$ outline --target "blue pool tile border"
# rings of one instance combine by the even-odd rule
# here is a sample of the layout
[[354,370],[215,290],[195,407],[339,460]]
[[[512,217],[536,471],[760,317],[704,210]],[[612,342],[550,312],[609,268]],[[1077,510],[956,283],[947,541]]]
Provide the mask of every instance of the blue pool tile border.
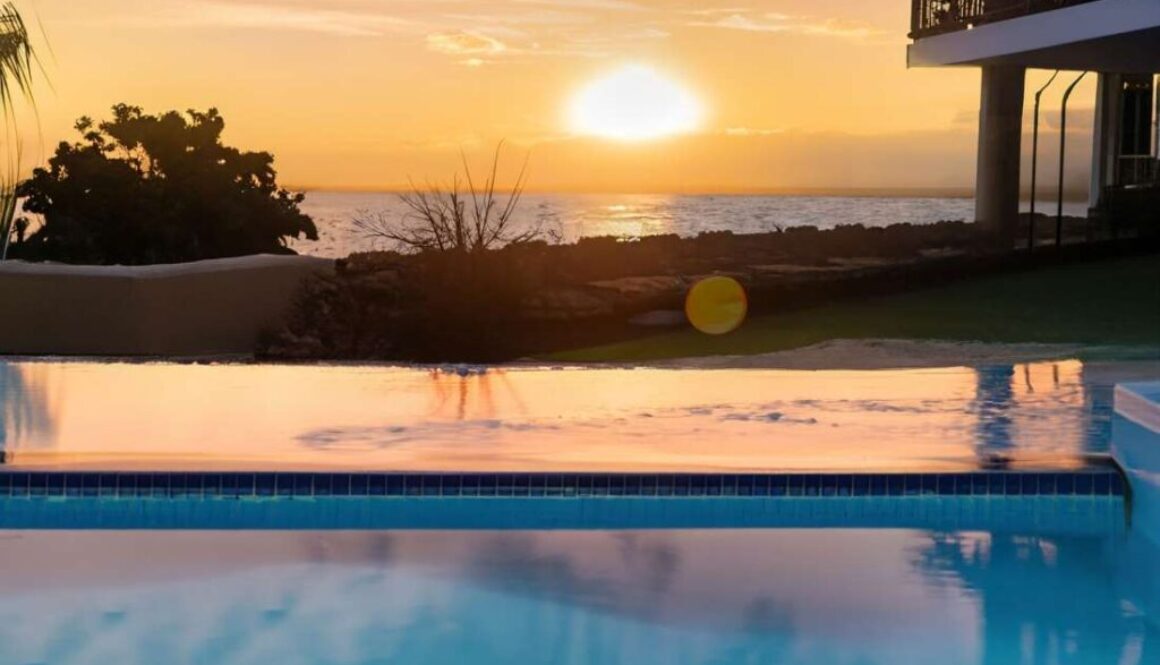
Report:
[[1001,531],[1042,536],[1087,535],[1106,536],[1123,532],[1128,525],[1122,496],[1020,496],[892,498],[888,496],[831,498],[721,497],[710,499],[695,497],[609,497],[597,499],[564,499],[447,497],[434,500],[418,497],[401,497],[388,500],[372,497],[320,497],[302,500],[210,500],[195,498],[144,498],[69,500],[19,499],[0,500],[0,528],[18,530],[351,530],[380,529],[480,530],[701,529],[737,528],[892,528],[943,531]]
[[1119,469],[1108,467],[1063,472],[1029,471],[987,471],[960,473],[771,473],[753,474],[681,473],[463,473],[161,472],[157,473],[0,471],[0,498],[165,498],[464,497],[538,498],[553,497],[789,497],[1038,496],[1124,496],[1127,488]]

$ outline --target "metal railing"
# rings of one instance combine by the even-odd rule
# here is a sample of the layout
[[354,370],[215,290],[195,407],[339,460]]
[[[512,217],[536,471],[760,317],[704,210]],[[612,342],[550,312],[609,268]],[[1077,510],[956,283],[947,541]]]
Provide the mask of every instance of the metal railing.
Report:
[[951,32],[970,29],[979,25],[1091,2],[1095,0],[912,0],[912,16],[910,37],[914,39]]

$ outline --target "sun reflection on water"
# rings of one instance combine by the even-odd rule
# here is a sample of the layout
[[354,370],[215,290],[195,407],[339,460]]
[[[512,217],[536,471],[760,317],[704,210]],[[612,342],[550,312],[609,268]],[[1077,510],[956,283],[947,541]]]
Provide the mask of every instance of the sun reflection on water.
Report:
[[578,232],[580,236],[589,237],[609,236],[618,238],[629,239],[672,233],[674,228],[674,197],[666,195],[637,195],[624,197],[621,202],[588,208],[580,208],[570,211],[566,220],[557,218],[556,221]]
[[957,468],[1049,459],[1060,465],[1082,454],[1107,451],[1112,373],[1102,370],[1096,383],[1077,360],[992,367],[863,371],[473,368],[412,369],[381,367],[63,363],[0,363],[5,381],[2,431],[8,463],[25,466],[56,464],[230,468],[370,468],[412,470],[710,470]]

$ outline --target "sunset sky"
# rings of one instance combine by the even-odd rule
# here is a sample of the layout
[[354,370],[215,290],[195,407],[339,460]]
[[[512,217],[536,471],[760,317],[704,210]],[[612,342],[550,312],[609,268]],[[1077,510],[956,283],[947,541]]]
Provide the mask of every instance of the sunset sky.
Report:
[[[788,188],[969,187],[973,183],[977,70],[906,70],[905,49],[910,3],[906,0],[721,0],[717,3],[669,0],[25,0],[20,5],[40,17],[53,52],[44,59],[53,90],[41,90],[38,101],[44,137],[50,145],[71,135],[71,123],[82,114],[104,117],[114,102],[136,103],[151,111],[217,106],[227,120],[227,141],[242,148],[270,150],[285,184],[315,188],[397,188],[408,180],[446,177],[457,167],[459,149],[481,162],[498,140],[507,139],[515,162],[526,151],[530,156],[530,188],[543,191],[756,191]],[[578,133],[573,101],[588,85],[632,68],[647,71],[698,104],[679,134],[631,142]],[[1090,93],[1080,89],[1073,104],[1082,113]],[[1043,78],[1033,71],[1029,85]]]

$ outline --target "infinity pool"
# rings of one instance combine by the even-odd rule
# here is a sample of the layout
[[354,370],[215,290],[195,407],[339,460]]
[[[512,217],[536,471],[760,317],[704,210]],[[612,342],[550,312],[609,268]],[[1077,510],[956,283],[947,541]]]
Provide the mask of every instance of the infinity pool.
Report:
[[[0,665],[155,664],[239,665],[526,664],[1033,665],[1155,665],[1160,662],[1160,545],[1135,524],[1120,474],[1096,457],[1110,450],[1113,382],[1160,376],[1158,365],[1064,362],[926,370],[821,372],[746,370],[406,368],[21,362],[0,365]],[[635,483],[633,496],[617,496],[610,481]],[[691,478],[717,489],[694,492]]]
[[382,367],[142,364],[74,362],[0,362],[0,449],[8,465],[24,468],[61,465],[122,470],[131,468],[360,469],[485,471],[707,470],[876,469],[954,469],[974,466],[995,456],[1066,466],[1082,455],[1108,451],[1113,383],[1118,380],[1160,377],[1160,363],[1098,364],[1064,361],[987,367],[883,371],[684,370],[662,369],[413,369]]
[[1071,517],[1046,528],[982,525],[972,530],[907,528],[492,531],[260,532],[8,532],[0,540],[0,663],[240,664],[502,663],[762,663],[824,665],[1020,665],[1024,664],[1147,665],[1160,662],[1160,549],[1123,528],[1120,501],[1057,499],[1034,510],[1066,511]]

